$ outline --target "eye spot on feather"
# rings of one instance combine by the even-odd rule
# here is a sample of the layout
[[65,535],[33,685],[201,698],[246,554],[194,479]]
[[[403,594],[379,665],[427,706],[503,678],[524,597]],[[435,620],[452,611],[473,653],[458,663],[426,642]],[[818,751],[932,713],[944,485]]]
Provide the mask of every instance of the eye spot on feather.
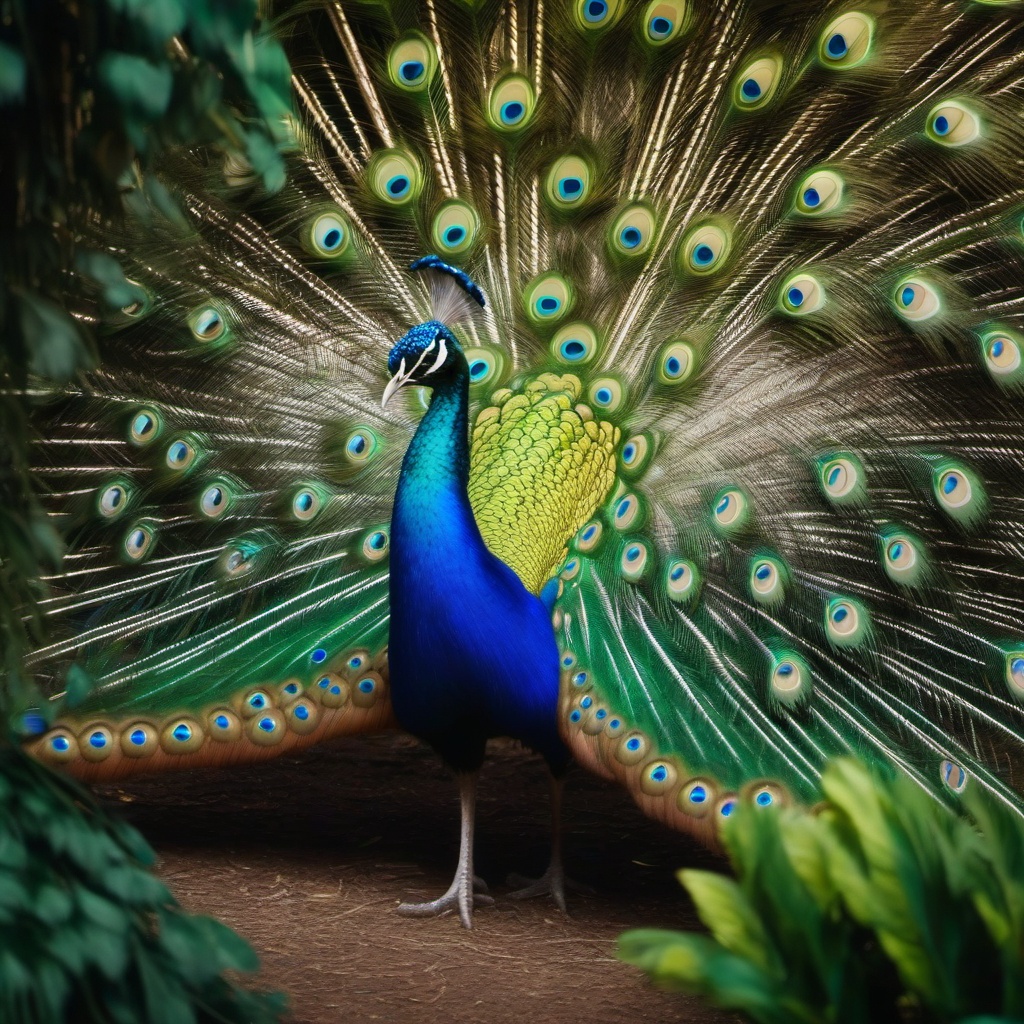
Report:
[[511,132],[522,128],[531,121],[535,108],[535,95],[533,87],[528,79],[519,75],[512,75],[498,81],[491,91],[487,106],[488,119],[492,126],[500,131]]
[[676,769],[671,763],[664,761],[655,761],[645,766],[642,771],[640,781],[641,791],[647,796],[662,796],[672,789],[678,780],[678,773]]
[[921,582],[927,569],[927,565],[923,548],[918,540],[908,533],[896,528],[886,528],[880,536],[883,550],[883,566],[888,577],[897,584],[910,586]]
[[1024,700],[1024,651],[1011,651],[1005,657],[1005,680],[1012,695],[1019,700]]
[[801,657],[789,652],[783,652],[773,656],[769,678],[771,698],[778,704],[787,708],[794,708],[804,703],[809,698],[812,687],[812,678],[810,670]]
[[191,719],[185,718],[173,719],[161,730],[159,743],[162,749],[166,752],[172,754],[184,754],[196,752],[204,743],[205,735],[198,723]]
[[869,615],[861,603],[845,597],[831,599],[826,606],[825,615],[825,627],[828,640],[835,646],[844,647],[854,646],[862,642],[868,634],[870,623]]
[[648,436],[644,434],[637,434],[628,438],[623,445],[619,457],[619,466],[624,475],[630,477],[636,477],[647,467],[651,451],[651,446]]
[[832,212],[839,206],[844,194],[844,181],[838,173],[828,170],[816,170],[805,176],[797,186],[795,208],[798,213],[811,217],[817,217]]
[[142,408],[135,413],[131,420],[129,431],[129,439],[139,446],[148,444],[158,437],[163,425],[162,417],[154,408]]
[[785,597],[785,568],[779,560],[772,558],[762,557],[754,560],[751,569],[749,579],[749,586],[752,598],[760,604],[774,604],[779,602]]
[[372,563],[378,562],[387,557],[389,550],[389,533],[381,528],[370,532],[364,537],[361,547],[362,554],[365,559]]
[[389,205],[405,205],[418,196],[423,184],[422,172],[418,161],[409,152],[397,149],[379,151],[370,162],[367,172],[370,187],[378,198]]
[[570,557],[565,563],[559,578],[567,582],[571,581],[577,577],[581,570],[581,562],[579,558],[575,557]]
[[1014,333],[1004,329],[1000,329],[982,334],[981,345],[986,368],[995,381],[1001,385],[1016,385],[1021,382],[1022,350],[1022,339]]
[[217,568],[225,577],[233,579],[247,575],[255,567],[260,551],[259,546],[241,541],[226,545],[217,561]]
[[128,725],[121,733],[119,743],[122,753],[126,756],[134,758],[144,757],[152,755],[159,748],[159,738],[156,730],[147,722],[137,722]]
[[365,709],[374,706],[380,698],[384,690],[383,678],[376,672],[370,671],[362,675],[351,688],[351,697],[354,705]]
[[324,500],[315,488],[307,486],[299,488],[293,495],[290,505],[291,514],[297,520],[304,522],[312,520],[320,511]]
[[590,688],[591,684],[589,673],[585,671],[579,671],[571,676],[570,683],[575,689],[583,691]]
[[581,528],[576,537],[575,546],[577,551],[584,554],[590,554],[598,548],[602,539],[603,525],[599,520],[591,520]]
[[665,575],[665,584],[669,598],[675,602],[682,603],[695,599],[699,592],[701,581],[700,573],[695,564],[685,559],[676,559],[668,564]]
[[344,456],[349,463],[357,466],[365,464],[376,454],[380,442],[376,433],[366,426],[358,426],[346,436],[344,447]]
[[607,412],[614,412],[622,403],[624,396],[623,386],[617,379],[610,378],[600,378],[594,381],[589,388],[588,395],[591,404]]
[[894,301],[896,309],[906,320],[919,321],[929,319],[937,314],[941,308],[941,300],[936,290],[924,281],[912,279],[905,279],[895,288]]
[[165,461],[168,468],[178,472],[182,472],[190,468],[196,460],[197,452],[195,445],[186,439],[178,439],[171,442],[166,450]]
[[780,807],[785,805],[786,799],[784,792],[777,786],[765,783],[755,788],[751,793],[751,801],[754,806],[760,808]]
[[852,68],[864,62],[870,51],[873,39],[874,21],[863,13],[851,12],[840,15],[829,24],[821,35],[819,46],[819,59],[824,66],[835,69],[844,70]]
[[580,365],[589,362],[597,348],[597,334],[589,325],[582,323],[571,323],[559,329],[552,340],[550,348],[554,358],[560,362],[571,365]]
[[576,0],[575,10],[577,23],[583,28],[588,30],[603,29],[610,26],[619,16],[621,4],[621,0]]
[[156,534],[154,527],[145,523],[139,523],[129,529],[124,538],[122,545],[122,551],[129,561],[134,562],[142,561],[151,550],[155,542]]
[[764,107],[773,97],[777,89],[781,75],[781,62],[776,56],[759,58],[751,63],[740,73],[733,88],[733,103],[736,108],[742,110],[754,110]]
[[633,540],[624,542],[620,556],[620,567],[625,580],[632,582],[637,582],[642,578],[646,571],[649,559],[649,552],[646,544],[640,541]]
[[727,795],[720,800],[716,809],[717,813],[720,818],[728,818],[734,813],[738,804],[736,797],[732,795]]
[[420,92],[428,87],[437,67],[438,60],[434,45],[427,37],[417,32],[410,32],[393,45],[388,56],[388,71],[391,81],[402,90],[408,92]]
[[984,492],[978,479],[965,467],[949,463],[940,463],[933,472],[933,491],[940,507],[956,520],[969,525],[983,516],[985,511]]
[[695,352],[689,343],[681,341],[667,343],[660,351],[656,361],[656,379],[659,383],[667,385],[676,385],[684,383],[692,376],[696,365]]
[[944,785],[954,793],[962,793],[966,786],[968,779],[967,773],[963,767],[955,762],[946,759],[941,762],[940,769],[940,777]]
[[66,764],[76,759],[79,755],[79,745],[77,737],[65,729],[57,729],[49,733],[43,740],[39,749],[42,757],[49,763]]
[[101,489],[97,498],[97,510],[104,519],[113,520],[122,515],[129,505],[131,498],[131,491],[126,483],[117,482],[109,484]]
[[823,461],[819,478],[826,496],[837,501],[853,496],[861,481],[860,467],[851,459],[844,456]]
[[112,730],[105,725],[94,724],[88,726],[79,733],[77,743],[79,752],[83,759],[95,763],[105,760],[113,752],[114,740]]
[[210,305],[199,308],[192,313],[188,319],[189,328],[195,340],[203,344],[208,344],[227,340],[229,333],[228,319],[226,311],[215,305]]
[[524,294],[526,312],[529,319],[537,325],[556,321],[569,312],[574,300],[573,290],[568,280],[556,272],[538,275],[527,287]]
[[926,133],[931,140],[946,146],[954,148],[969,144],[977,139],[981,132],[980,122],[976,114],[960,102],[954,101],[946,101],[933,108],[928,115]]
[[316,699],[322,706],[329,708],[337,708],[342,706],[348,701],[350,694],[349,684],[335,673],[325,673],[317,678],[310,690],[310,695]]
[[784,311],[794,315],[803,315],[814,312],[822,308],[826,300],[825,291],[816,277],[806,273],[802,273],[787,280],[781,291],[781,305]]
[[245,723],[244,730],[250,740],[260,746],[271,746],[279,744],[284,738],[287,730],[284,716],[282,712],[275,708],[262,714],[252,717]]
[[709,781],[698,778],[688,782],[680,792],[677,803],[680,809],[691,815],[703,816],[714,802],[714,788]]
[[627,257],[641,256],[649,250],[655,233],[655,218],[650,208],[641,204],[632,204],[624,209],[615,219],[609,231],[608,240],[612,253]]
[[314,731],[319,723],[319,709],[312,701],[305,699],[299,699],[289,706],[285,712],[285,716],[289,728],[300,735],[306,735]]
[[576,658],[573,653],[566,651],[562,653],[561,664],[563,669],[568,669],[573,667],[576,663]]
[[239,739],[242,734],[242,725],[238,717],[231,711],[221,708],[211,712],[206,719],[209,734],[213,740],[223,742],[231,742]]
[[713,524],[726,531],[734,531],[740,529],[746,523],[749,513],[749,509],[746,497],[739,489],[732,488],[721,491],[712,502]]
[[474,243],[479,233],[480,223],[477,213],[470,205],[459,200],[453,200],[443,204],[435,215],[432,225],[431,233],[434,244],[440,252],[448,256],[466,252]]
[[557,209],[565,210],[582,204],[587,198],[591,188],[593,171],[589,162],[579,156],[567,155],[556,160],[549,171],[547,176],[545,193],[550,203]]
[[338,210],[332,207],[309,218],[305,223],[299,237],[300,243],[307,253],[316,258],[325,259],[334,259],[348,252],[351,234],[347,218]]
[[615,502],[612,514],[612,521],[615,528],[621,532],[631,528],[639,528],[643,523],[645,516],[645,506],[637,494],[629,493],[624,495]]
[[641,733],[634,731],[622,737],[617,744],[614,750],[614,757],[621,763],[627,766],[635,765],[643,761],[650,751],[650,743]]
[[731,248],[730,234],[721,226],[713,224],[705,224],[696,228],[687,234],[682,243],[680,251],[682,269],[690,273],[701,276],[710,275],[723,268]]
[[644,37],[647,43],[654,46],[665,45],[679,36],[685,26],[686,12],[686,3],[682,0],[652,0],[647,6],[643,17]]
[[215,519],[224,515],[233,504],[234,496],[232,489],[225,481],[219,479],[210,483],[201,491],[198,502],[200,514],[210,519]]

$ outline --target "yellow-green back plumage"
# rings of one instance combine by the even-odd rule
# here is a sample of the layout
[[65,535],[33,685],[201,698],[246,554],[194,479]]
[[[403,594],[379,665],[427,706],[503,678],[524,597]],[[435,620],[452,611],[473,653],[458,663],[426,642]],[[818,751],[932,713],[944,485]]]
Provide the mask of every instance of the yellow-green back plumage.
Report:
[[[471,498],[486,541],[536,591],[557,571],[561,592],[553,616],[564,654],[562,734],[583,761],[626,782],[650,814],[702,833],[741,799],[812,801],[824,759],[851,749],[896,763],[937,794],[981,784],[1019,808],[1024,652],[1021,527],[1024,180],[1018,160],[1024,30],[1014,5],[940,0],[915,5],[728,2],[407,3],[394,0],[282,11],[297,92],[288,185],[267,197],[238,153],[185,156],[166,173],[188,227],[159,221],[104,238],[139,288],[139,303],[101,315],[109,339],[104,367],[40,413],[40,464],[73,550],[48,606],[57,637],[36,659],[60,692],[69,664],[83,665],[100,686],[62,733],[71,754],[39,742],[43,755],[113,765],[140,726],[146,751],[169,763],[215,750],[269,749],[386,722],[388,521],[399,462],[424,406],[412,393],[380,410],[389,343],[430,315],[428,297],[403,268],[428,250],[468,269],[489,297],[486,310],[455,330],[470,360],[474,426]],[[213,739],[218,714],[232,726],[221,747]],[[187,717],[188,750],[174,737]]]

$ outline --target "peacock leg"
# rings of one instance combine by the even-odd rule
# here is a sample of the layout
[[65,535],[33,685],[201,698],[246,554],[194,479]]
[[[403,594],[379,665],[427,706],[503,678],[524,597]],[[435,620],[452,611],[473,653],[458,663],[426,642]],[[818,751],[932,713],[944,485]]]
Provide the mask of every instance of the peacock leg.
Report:
[[559,909],[568,914],[565,895],[566,889],[584,893],[593,891],[586,887],[569,879],[565,876],[562,854],[562,837],[561,814],[564,789],[564,777],[549,774],[551,797],[552,843],[551,859],[548,868],[540,878],[533,880],[514,874],[509,877],[510,884],[523,886],[509,894],[512,899],[524,899],[542,895],[551,895]]
[[420,903],[401,903],[397,912],[404,916],[417,917],[440,916],[457,908],[463,927],[472,929],[472,912],[474,907],[493,905],[494,899],[478,890],[487,887],[473,874],[473,850],[477,772],[459,774],[461,816],[460,855],[455,875],[451,885],[445,894],[436,900]]

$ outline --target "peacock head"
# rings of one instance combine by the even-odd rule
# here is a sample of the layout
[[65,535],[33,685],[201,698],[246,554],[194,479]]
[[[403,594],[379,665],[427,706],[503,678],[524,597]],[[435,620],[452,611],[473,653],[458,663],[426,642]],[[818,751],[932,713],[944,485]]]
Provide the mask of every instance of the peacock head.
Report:
[[432,387],[455,379],[460,372],[468,372],[466,360],[461,347],[449,329],[440,320],[430,320],[410,329],[392,348],[388,361],[388,368],[392,376],[383,393],[382,408],[397,390],[408,384]]

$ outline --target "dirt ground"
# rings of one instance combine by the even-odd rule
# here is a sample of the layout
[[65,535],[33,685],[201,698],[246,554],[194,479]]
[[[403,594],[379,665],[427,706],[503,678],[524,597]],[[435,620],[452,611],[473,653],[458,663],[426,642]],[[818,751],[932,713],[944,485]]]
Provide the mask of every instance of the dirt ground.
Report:
[[497,906],[476,911],[474,931],[464,931],[454,916],[423,921],[399,918],[393,910],[402,900],[433,898],[446,889],[457,858],[458,816],[456,788],[433,754],[406,737],[394,735],[353,741],[245,768],[158,776],[97,789],[143,832],[161,856],[161,873],[183,905],[223,919],[253,943],[264,965],[258,984],[290,993],[294,1024],[385,1022],[549,1022],[614,1024],[625,1021],[724,1024],[736,1019],[689,999],[653,989],[637,971],[613,958],[616,936],[630,926],[698,928],[690,903],[672,874],[680,866],[721,867],[720,862],[692,843],[643,818],[624,793],[575,769],[566,800],[566,850],[569,873],[595,890],[595,896],[572,895],[568,919],[546,898],[521,903],[507,898],[509,873],[539,874],[545,866],[548,845],[546,780],[540,762],[510,745],[495,745],[480,782],[476,869],[491,885]]

